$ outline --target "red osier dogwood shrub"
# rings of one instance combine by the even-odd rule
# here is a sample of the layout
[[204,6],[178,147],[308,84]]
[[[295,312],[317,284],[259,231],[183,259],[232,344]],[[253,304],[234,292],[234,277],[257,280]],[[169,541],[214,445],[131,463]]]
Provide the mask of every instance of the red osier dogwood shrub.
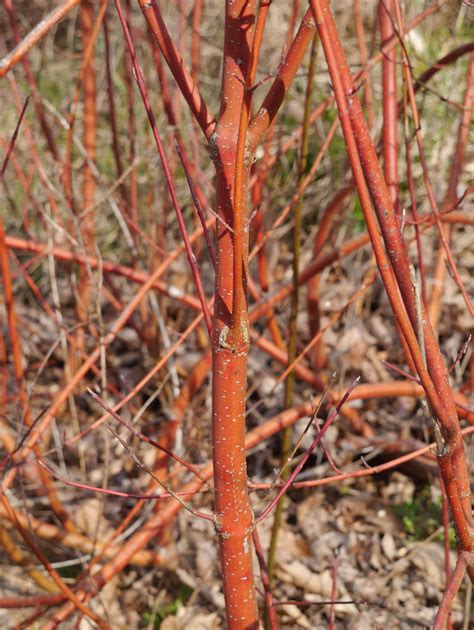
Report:
[[[446,536],[449,511],[457,539],[457,565],[451,576],[447,543],[446,588],[433,627],[444,628],[465,571],[473,579],[473,541],[469,471],[460,419],[474,420],[462,392],[453,390],[438,339],[441,287],[448,267],[464,309],[473,317],[468,287],[451,246],[456,225],[472,225],[472,215],[462,209],[467,196],[459,190],[474,97],[474,47],[471,42],[455,47],[415,79],[406,35],[437,16],[442,7],[432,3],[408,21],[398,0],[373,3],[373,49],[368,52],[360,2],[345,3],[353,15],[361,65],[350,69],[347,46],[335,20],[329,1],[291,2],[278,31],[281,61],[268,75],[265,57],[277,2],[269,0],[179,1],[137,0],[142,12],[134,16],[131,2],[66,0],[24,36],[20,10],[9,0],[3,1],[11,50],[0,62],[0,74],[19,113],[2,129],[4,199],[18,214],[0,220],[0,248],[6,334],[1,344],[3,472],[0,512],[3,550],[45,593],[31,596],[0,597],[0,608],[34,608],[26,624],[42,616],[44,629],[57,627],[79,613],[103,629],[115,627],[94,606],[100,590],[128,565],[161,563],[157,549],[170,539],[170,527],[182,507],[210,522],[218,542],[227,628],[278,627],[274,569],[285,494],[318,446],[342,480],[362,474],[337,471],[322,438],[340,413],[353,431],[371,440],[374,431],[348,400],[403,396],[424,398],[430,422],[443,498]],[[363,384],[356,379],[337,390],[330,379],[323,334],[380,280],[387,298],[407,368],[388,366],[405,380]],[[446,194],[440,204],[427,157],[418,96],[437,72],[467,57],[469,64]],[[59,384],[45,356],[37,379],[50,378],[46,402],[34,403],[36,383],[26,368],[15,283],[20,275],[57,334],[64,376]],[[110,429],[140,471],[150,477],[148,490],[138,493],[100,488],[87,477],[87,456],[80,447],[111,417],[120,429]],[[67,86],[67,105],[49,94],[31,58],[54,27],[60,27],[77,6],[81,34],[58,30],[58,35],[81,52],[75,83]],[[80,530],[57,488],[67,485],[135,500],[115,531],[94,544]],[[282,412],[247,431],[249,352],[252,343],[284,369],[285,392]],[[321,273],[333,264],[368,245],[375,264],[357,290],[324,327],[321,312]],[[178,454],[186,408],[201,391],[210,369],[212,398],[212,461],[199,467]],[[283,430],[281,470],[261,502],[250,500],[247,451]],[[108,378],[108,361],[127,329],[133,330],[153,360],[153,367],[125,386]],[[342,181],[326,176],[325,212],[303,212],[304,193],[312,186],[336,137],[350,174]],[[158,374],[161,386],[153,396],[168,413],[153,437],[122,417],[121,408],[143,416],[137,397]],[[70,543],[77,550],[93,554],[72,581],[65,580],[40,543],[42,537]],[[268,244],[286,220],[293,235],[285,265],[291,264],[291,282],[279,284]],[[315,427],[319,405],[328,415],[295,464],[290,427],[306,415]],[[296,165],[285,184],[285,208],[278,214],[270,207],[272,172],[285,167],[291,153]],[[23,483],[46,501],[55,523],[42,521],[16,503]],[[333,238],[356,191],[361,233],[343,243]],[[209,41],[201,32],[211,6],[223,29],[222,43]],[[128,251],[114,251],[103,209],[108,204]],[[75,452],[85,481],[73,482],[47,462],[53,458],[62,470]],[[162,169],[148,147],[144,166],[138,148],[145,116]],[[257,536],[261,524],[271,512],[276,514],[268,557]],[[210,89],[204,80],[203,56],[206,45],[214,51],[210,64],[222,79]],[[199,353],[190,367],[177,369],[175,359],[192,338]],[[439,241],[438,259],[427,269],[422,243],[427,233]],[[147,502],[155,505],[123,544],[117,539]],[[212,482],[213,514],[193,507],[193,501]],[[170,273],[186,277],[186,267],[177,265],[184,252],[194,291],[174,287]],[[52,291],[29,268],[43,258],[48,266]],[[157,450],[153,465],[145,465],[132,446],[148,445]],[[331,127],[315,152],[311,137],[323,118]],[[318,72],[327,72],[326,95],[313,103]],[[286,133],[291,116],[284,114],[287,99],[294,99],[300,120]],[[302,241],[311,233],[314,259],[303,268]],[[298,383],[310,385],[315,396],[295,405]],[[280,302],[292,295],[287,333],[279,313]],[[335,628],[337,562],[328,623]],[[379,148],[375,95],[381,93],[382,130]],[[70,298],[74,323],[63,321],[64,291]],[[104,413],[97,421],[84,423],[84,414],[101,406]],[[471,359],[463,394],[472,392],[474,373]],[[139,286],[132,296],[122,288],[124,279]],[[382,65],[380,88],[369,72]],[[113,186],[104,187],[103,171],[113,172]],[[262,591],[256,585],[254,555],[258,560]],[[467,345],[454,364],[470,360]],[[188,195],[197,216],[181,205]],[[58,263],[72,267],[66,282]],[[100,164],[107,142],[109,163]],[[305,91],[293,89],[302,75]],[[62,90],[70,81],[63,67]],[[173,249],[170,245],[178,232],[181,242]],[[31,105],[20,96],[25,89],[31,97]],[[22,420],[12,422],[10,406]],[[115,63],[123,78],[117,84]],[[427,287],[431,275],[439,284]],[[20,158],[27,150],[31,164]]]

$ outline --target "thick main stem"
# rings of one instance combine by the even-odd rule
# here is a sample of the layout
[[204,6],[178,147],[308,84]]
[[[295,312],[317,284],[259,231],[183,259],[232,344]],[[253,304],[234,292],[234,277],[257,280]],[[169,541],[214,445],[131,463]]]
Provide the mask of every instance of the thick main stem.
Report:
[[224,221],[217,221],[216,293],[213,329],[212,421],[215,492],[215,523],[219,539],[228,629],[259,628],[253,575],[251,545],[252,546],[253,513],[248,495],[245,446],[245,407],[247,360],[249,345],[246,276],[248,248],[247,198],[250,160],[246,154],[246,141],[251,93],[246,87],[252,65],[252,44],[255,22],[256,0],[226,1],[224,57],[221,109],[216,128],[211,138],[211,149],[216,167],[216,189],[217,211]]

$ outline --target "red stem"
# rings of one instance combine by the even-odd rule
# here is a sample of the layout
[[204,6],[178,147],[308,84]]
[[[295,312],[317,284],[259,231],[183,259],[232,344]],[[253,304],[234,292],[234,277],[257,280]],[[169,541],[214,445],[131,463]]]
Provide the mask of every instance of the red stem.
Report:
[[[365,39],[365,33],[363,17],[360,4],[360,0],[354,0],[353,5],[354,21],[358,40],[360,55],[360,59],[363,66],[367,63],[368,57],[367,45]],[[367,116],[369,128],[373,130],[375,119],[370,74],[365,78],[363,95],[365,108]]]
[[215,522],[220,546],[227,624],[230,629],[257,628],[259,624],[255,593],[251,553],[251,534],[253,526],[253,514],[247,491],[246,457],[244,443],[247,358],[249,345],[246,287],[246,272],[248,256],[247,196],[250,159],[245,154],[245,140],[252,92],[246,89],[252,62],[251,54],[256,15],[256,0],[228,0],[225,5],[224,52],[220,115],[210,143],[216,169],[216,195],[217,213],[232,229],[232,233],[219,220],[216,224],[217,241],[215,305],[212,346],[213,363],[212,380],[212,410],[213,457],[215,488]]
[[[398,169],[398,132],[397,81],[397,48],[393,48],[384,55],[382,66],[382,86],[383,108],[383,153],[384,175],[394,208],[398,213],[398,188],[399,184]],[[394,34],[392,18],[390,14],[392,10],[392,0],[380,0],[379,9],[380,30],[382,41],[382,47]]]
[[253,530],[252,535],[255,551],[260,568],[261,579],[264,588],[265,602],[265,610],[267,617],[269,630],[278,630],[278,619],[274,604],[274,602],[264,553],[261,545],[256,526]]
[[446,625],[452,605],[461,585],[466,568],[470,562],[470,557],[468,553],[461,553],[458,557],[455,569],[451,576],[450,581],[446,589],[441,602],[433,624],[433,630],[445,630]]
[[[380,270],[394,313],[407,341],[422,382],[435,414],[441,424],[445,443],[440,460],[461,549],[468,550],[472,549],[470,491],[467,467],[457,414],[446,371],[437,342],[427,319],[423,304],[418,308],[414,291],[406,247],[401,235],[396,217],[358,99],[329,6],[325,0],[311,0],[338,103],[338,108],[355,179]],[[389,269],[372,213],[368,189],[374,206],[396,280],[396,285]],[[427,363],[426,367],[415,337],[421,323]],[[397,284],[404,304],[399,304]]]
[[140,6],[156,41],[190,109],[197,121],[207,139],[209,139],[215,126],[215,121],[199,91],[198,87],[195,80],[188,71],[183,60],[172,39],[163,20],[160,9],[155,2],[150,2],[147,0],[139,0]]
[[201,25],[203,4],[203,0],[195,0],[192,17],[192,32],[191,45],[192,75],[195,81],[197,82],[200,66],[200,48],[201,38],[199,30]]

